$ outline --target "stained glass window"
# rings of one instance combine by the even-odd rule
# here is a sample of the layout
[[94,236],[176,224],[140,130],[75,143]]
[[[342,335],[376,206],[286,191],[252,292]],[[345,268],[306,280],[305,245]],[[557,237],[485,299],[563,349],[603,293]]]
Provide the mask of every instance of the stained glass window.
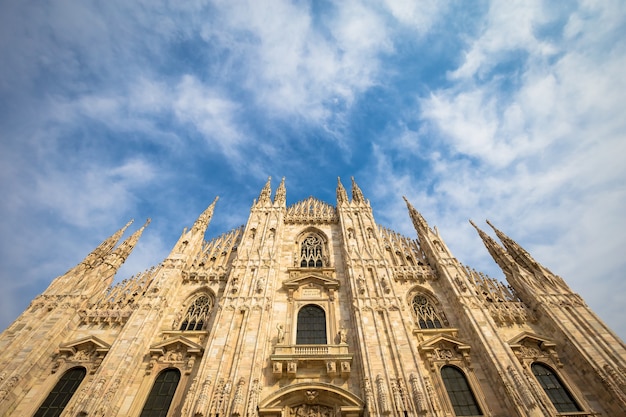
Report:
[[325,313],[323,309],[318,306],[312,305],[306,305],[298,312],[296,344],[327,344],[326,323]]
[[457,416],[478,416],[482,414],[465,376],[458,368],[451,366],[445,366],[441,368],[441,376],[453,407],[454,411]]
[[318,236],[312,235],[308,235],[304,240],[301,245],[300,260],[300,266],[303,267],[315,268],[319,268],[323,267],[323,253],[322,246],[323,248],[322,240]]
[[583,411],[574,400],[571,394],[562,383],[556,373],[546,366],[538,363],[533,363],[531,366],[532,371],[535,376],[558,412],[570,412]]
[[34,415],[34,417],[56,417],[60,415],[84,378],[86,374],[86,369],[82,367],[79,367],[70,369],[66,372],[63,375],[57,383]]
[[181,323],[180,330],[185,331],[202,330],[208,319],[212,306],[211,298],[206,295],[202,295],[194,300],[188,309],[186,314],[183,318]]
[[413,298],[412,306],[417,318],[418,323],[420,328],[424,329],[437,328],[442,328],[442,321],[433,305],[426,296],[419,294]]
[[147,400],[142,410],[140,417],[166,417],[178,384],[180,377],[180,372],[176,369],[167,369],[158,375],[150,392]]

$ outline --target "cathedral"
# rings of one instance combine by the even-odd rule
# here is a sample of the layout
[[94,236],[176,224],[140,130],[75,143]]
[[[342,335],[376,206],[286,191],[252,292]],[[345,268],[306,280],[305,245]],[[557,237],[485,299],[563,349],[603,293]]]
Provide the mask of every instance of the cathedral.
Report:
[[407,211],[417,233],[410,238],[377,224],[368,200],[352,178],[350,195],[338,180],[335,205],[311,197],[287,206],[285,179],[273,191],[269,179],[252,205],[246,224],[207,241],[204,237],[213,215],[219,215],[217,198],[178,239],[168,256],[158,266],[114,284],[114,275],[138,242],[148,222],[122,240],[130,223],[102,242],[83,261],[53,281],[0,336],[0,416],[43,417],[306,417],[601,416],[626,416],[626,346],[569,286],[505,234],[489,223],[497,240],[475,225],[478,235],[506,278],[506,285],[458,262],[437,230],[406,200]]

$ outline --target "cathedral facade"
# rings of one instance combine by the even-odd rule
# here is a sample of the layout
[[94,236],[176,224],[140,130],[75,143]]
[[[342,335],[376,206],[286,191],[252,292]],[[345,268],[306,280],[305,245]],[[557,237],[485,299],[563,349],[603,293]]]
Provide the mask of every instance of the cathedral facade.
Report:
[[409,238],[377,224],[369,202],[352,179],[351,199],[339,181],[335,206],[311,197],[287,207],[284,179],[273,194],[269,180],[252,205],[247,224],[208,241],[204,237],[214,212],[217,198],[182,235],[166,259],[148,271],[113,285],[114,275],[138,241],[147,223],[119,244],[129,224],[104,241],[78,265],[56,279],[0,337],[0,416],[240,417],[326,417],[389,416],[398,417],[499,416],[626,416],[626,346],[564,282],[498,229],[492,226],[500,243],[475,226],[486,247],[504,273],[508,286],[459,263],[439,234],[407,200],[407,208],[418,238]]

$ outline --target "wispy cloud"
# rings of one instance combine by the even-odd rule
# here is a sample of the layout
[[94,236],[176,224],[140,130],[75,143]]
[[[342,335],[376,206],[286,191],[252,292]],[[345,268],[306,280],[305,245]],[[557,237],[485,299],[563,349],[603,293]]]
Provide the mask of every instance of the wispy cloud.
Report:
[[2,236],[0,259],[5,297],[22,294],[22,305],[3,299],[2,324],[14,317],[33,294],[130,218],[154,218],[123,274],[157,263],[194,218],[217,195],[222,195],[210,234],[240,225],[266,177],[287,177],[289,199],[313,194],[332,203],[336,178],[355,176],[373,204],[378,221],[412,236],[413,232],[401,196],[405,194],[440,232],[459,260],[498,275],[467,219],[491,219],[574,286],[623,335],[626,325],[609,307],[626,302],[621,281],[623,237],[626,169],[620,157],[626,149],[625,92],[625,6],[619,0],[557,4],[542,1],[488,2],[473,5],[395,0],[376,3],[353,0],[333,3],[272,1],[123,2],[91,3],[5,3],[0,8],[0,176],[5,196],[0,202]]

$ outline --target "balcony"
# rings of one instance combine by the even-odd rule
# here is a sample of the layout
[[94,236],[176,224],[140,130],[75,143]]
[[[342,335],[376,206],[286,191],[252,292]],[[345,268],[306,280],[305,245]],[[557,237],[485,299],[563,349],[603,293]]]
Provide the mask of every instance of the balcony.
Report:
[[276,378],[281,378],[285,372],[287,376],[293,378],[298,374],[298,369],[306,368],[309,372],[313,371],[333,377],[340,375],[345,378],[349,376],[353,354],[349,353],[347,344],[329,345],[319,345],[280,345],[275,347],[274,354],[270,355],[273,373]]

